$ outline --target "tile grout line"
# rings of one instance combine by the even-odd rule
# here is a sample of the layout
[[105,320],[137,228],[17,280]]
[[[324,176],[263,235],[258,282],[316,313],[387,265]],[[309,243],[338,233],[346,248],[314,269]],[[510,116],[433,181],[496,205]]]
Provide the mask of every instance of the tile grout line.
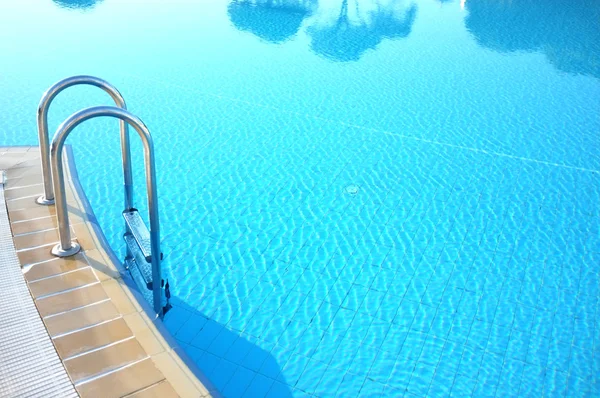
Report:
[[122,397],[123,398],[133,397],[138,394],[142,393],[153,388],[158,385],[163,383],[166,382],[166,378],[165,378],[150,385],[137,390]]
[[[28,280],[29,285],[30,284],[44,281],[70,274],[80,271],[86,270],[89,268],[93,268],[89,265],[83,267],[72,270],[59,273],[33,280]],[[94,278],[98,279],[96,275],[94,273]]]
[[90,329],[99,326],[106,324],[119,319],[123,319],[123,315],[119,314],[118,316],[110,319],[106,320],[93,324],[83,327],[72,330],[67,332],[61,333],[51,337],[53,340],[56,339],[64,337],[72,334]]
[[[35,184],[26,185],[20,186],[16,186],[8,188],[5,188],[5,191],[9,191],[17,189],[28,188],[42,185],[43,187],[43,183],[37,183]],[[15,198],[11,199],[6,199],[7,202],[12,200],[21,199],[19,198]],[[27,196],[28,197],[40,196],[39,195],[39,194],[35,194],[37,195]],[[25,177],[19,177],[14,179],[17,180],[21,178],[27,178]],[[7,181],[9,180],[13,180],[11,179],[7,179]],[[27,197],[22,197],[22,198],[26,198]]]
[[22,265],[22,270],[23,274],[24,274],[28,273],[31,269],[39,265],[45,264],[57,261],[61,259],[62,258],[57,257],[56,258],[52,258],[45,260],[28,264]]
[[133,366],[146,360],[151,360],[151,356],[147,356],[143,358],[130,363],[112,370],[101,373],[79,381],[73,384],[77,387],[81,387],[80,386],[112,374],[128,368]]
[[109,348],[128,341],[137,338],[133,334],[132,335],[123,339],[106,344],[81,353],[70,356],[71,357],[62,358],[63,362],[65,362],[96,352],[100,351],[104,349]]
[[44,320],[47,319],[62,315],[75,311],[86,308],[105,303],[106,302],[110,302],[111,300],[110,298],[106,298],[95,302],[78,307],[77,307],[64,311],[53,314],[47,315],[43,317]]
[[22,237],[31,235],[39,233],[47,232],[55,230],[58,231],[58,229],[57,227],[54,227],[50,228],[39,230],[28,232],[23,233],[19,234],[13,234],[13,237]]
[[17,249],[16,252],[19,253],[30,250],[36,249],[40,249],[46,247],[54,246],[60,242],[58,241],[59,240],[48,243],[45,243],[41,245],[29,247],[21,248],[22,249]]
[[32,218],[29,218],[21,220],[13,221],[12,220],[11,225],[15,225],[23,223],[32,221],[36,221],[48,218],[52,218],[57,217],[54,215],[50,215],[46,216]]
[[49,294],[41,296],[36,298],[36,301],[58,296],[64,294],[83,289],[100,284],[99,280],[94,282],[90,283],[80,286],[72,288],[67,289],[59,292]]
[[[59,242],[57,240],[56,242],[46,243],[38,246],[22,248],[23,249],[17,249],[16,252],[19,253],[42,248],[45,247],[55,246],[54,245]],[[31,265],[47,262],[52,260],[59,259],[58,257],[43,261],[36,263],[32,263]]]

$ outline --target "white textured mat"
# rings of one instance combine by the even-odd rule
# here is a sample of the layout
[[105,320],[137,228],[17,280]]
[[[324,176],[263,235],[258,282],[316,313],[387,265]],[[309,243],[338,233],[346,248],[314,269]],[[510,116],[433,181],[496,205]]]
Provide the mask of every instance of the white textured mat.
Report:
[[13,243],[4,194],[3,171],[0,170],[0,397],[77,397],[78,395],[59,358],[30,294],[23,276]]

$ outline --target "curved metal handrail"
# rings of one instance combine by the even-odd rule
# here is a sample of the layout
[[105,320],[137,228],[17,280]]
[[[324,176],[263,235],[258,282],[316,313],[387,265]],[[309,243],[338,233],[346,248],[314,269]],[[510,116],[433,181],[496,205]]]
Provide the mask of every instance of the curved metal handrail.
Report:
[[50,148],[51,163],[54,189],[56,196],[56,210],[60,241],[52,250],[52,254],[61,257],[66,257],[76,254],[80,249],[79,243],[71,241],[70,229],[65,191],[62,155],[65,141],[72,130],[85,121],[93,118],[105,116],[117,118],[133,127],[138,133],[143,143],[144,151],[150,225],[151,261],[152,266],[154,311],[162,317],[161,291],[160,244],[159,218],[153,143],[152,138],[146,126],[138,117],[121,108],[106,106],[97,106],[84,109],[75,113],[65,120],[58,128],[53,138]]
[[[117,89],[105,80],[96,77],[84,75],[68,77],[56,83],[47,90],[43,95],[38,106],[37,117],[38,133],[40,148],[43,180],[44,186],[44,194],[35,201],[39,204],[44,205],[49,205],[54,204],[54,192],[51,180],[49,145],[48,126],[48,110],[51,103],[58,94],[69,87],[77,85],[91,85],[100,88],[110,95],[118,107],[126,109],[125,100]],[[125,208],[129,209],[133,207],[132,175],[129,137],[127,125],[123,120],[120,120],[122,159],[124,174],[125,202]]]

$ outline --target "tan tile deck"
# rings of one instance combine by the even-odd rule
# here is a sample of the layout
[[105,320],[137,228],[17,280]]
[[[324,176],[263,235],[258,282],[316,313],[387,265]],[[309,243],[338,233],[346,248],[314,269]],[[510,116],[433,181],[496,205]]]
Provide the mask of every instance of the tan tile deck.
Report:
[[54,206],[38,206],[34,200],[43,192],[38,147],[0,148],[0,170],[6,170],[6,198],[14,241],[26,280],[39,312],[59,354],[79,394],[84,397],[202,397],[211,395],[167,343],[143,310],[121,278],[117,269],[103,249],[85,214],[84,207],[73,189],[69,172],[66,166],[67,198],[73,237],[81,244],[82,252],[70,258],[56,258],[49,252],[58,239]]

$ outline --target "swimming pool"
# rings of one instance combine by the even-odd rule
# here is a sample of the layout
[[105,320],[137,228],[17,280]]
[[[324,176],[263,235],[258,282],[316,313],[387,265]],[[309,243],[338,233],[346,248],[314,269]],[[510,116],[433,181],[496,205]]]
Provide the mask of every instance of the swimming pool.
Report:
[[[0,5],[0,78],[0,145],[37,144],[34,110],[44,89],[65,76],[85,73],[103,77],[121,89],[130,109],[145,121],[155,138],[165,275],[171,286],[173,308],[164,319],[169,330],[225,396],[525,396],[596,396],[600,394],[600,276],[600,161],[598,135],[600,128],[600,4],[595,1],[436,1],[317,0],[174,2],[33,0]],[[120,151],[116,121],[93,120],[70,136],[81,181],[113,249],[122,250]],[[82,107],[109,101],[93,89],[77,87],[57,98],[50,112],[51,131],[67,116]],[[138,204],[143,208],[143,169],[139,142],[134,142]]]

